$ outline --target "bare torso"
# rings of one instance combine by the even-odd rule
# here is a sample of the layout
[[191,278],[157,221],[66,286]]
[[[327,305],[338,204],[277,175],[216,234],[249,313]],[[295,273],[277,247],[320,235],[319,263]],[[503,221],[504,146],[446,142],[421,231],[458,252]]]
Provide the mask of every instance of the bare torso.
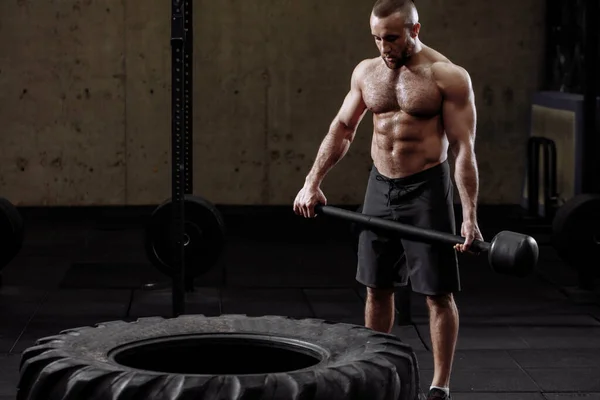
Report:
[[392,179],[413,174],[436,165],[447,159],[448,141],[445,134],[442,117],[442,95],[433,76],[432,65],[436,62],[449,62],[445,58],[429,48],[424,48],[413,65],[404,66],[397,70],[388,69],[380,58],[370,60],[361,79],[361,88],[364,102],[373,115],[374,129],[371,150],[373,161],[380,173]]

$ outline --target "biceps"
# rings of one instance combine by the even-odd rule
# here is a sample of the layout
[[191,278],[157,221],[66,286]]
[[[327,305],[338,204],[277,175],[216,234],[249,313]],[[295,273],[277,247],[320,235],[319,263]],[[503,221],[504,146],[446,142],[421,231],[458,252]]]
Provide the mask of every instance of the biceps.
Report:
[[337,116],[336,120],[350,130],[355,130],[359,124],[366,111],[366,106],[363,101],[361,92],[356,89],[352,89],[346,96]]
[[455,153],[462,149],[468,150],[473,148],[475,139],[476,121],[476,111],[473,99],[469,98],[462,102],[448,101],[444,102],[443,112],[444,128],[451,147]]

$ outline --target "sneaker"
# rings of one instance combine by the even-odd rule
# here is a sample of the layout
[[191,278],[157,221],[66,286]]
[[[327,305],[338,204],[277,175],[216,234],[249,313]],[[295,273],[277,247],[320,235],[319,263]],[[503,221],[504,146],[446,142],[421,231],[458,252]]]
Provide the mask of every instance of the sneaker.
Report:
[[444,391],[441,390],[436,388],[432,388],[429,392],[427,396],[427,400],[451,400],[451,396],[447,395]]

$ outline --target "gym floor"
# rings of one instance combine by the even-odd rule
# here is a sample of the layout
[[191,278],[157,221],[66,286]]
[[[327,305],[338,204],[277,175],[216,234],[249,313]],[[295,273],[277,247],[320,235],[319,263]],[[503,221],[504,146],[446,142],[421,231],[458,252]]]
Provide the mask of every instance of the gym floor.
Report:
[[[500,230],[515,230],[533,235],[540,245],[540,259],[537,274],[524,279],[500,276],[491,271],[484,257],[460,256],[463,292],[456,295],[461,317],[461,326],[451,385],[454,399],[595,399],[600,398],[600,295],[575,292],[576,274],[558,259],[549,246],[547,228],[529,229],[514,211],[481,208],[480,225],[487,241]],[[2,271],[4,283],[0,293],[0,400],[13,399],[18,381],[20,353],[37,339],[70,328],[118,319],[133,320],[142,316],[171,316],[171,294],[169,289],[143,291],[142,284],[167,280],[149,264],[143,249],[143,224],[151,210],[67,210],[23,209],[26,226],[25,243],[19,255]],[[364,289],[354,282],[355,260],[348,228],[345,224],[324,219],[306,220],[294,216],[288,208],[270,210],[221,208],[228,228],[228,246],[218,266],[197,280],[195,292],[188,294],[186,312],[210,315],[229,314],[265,315],[272,314],[300,317],[316,317],[335,321],[363,324]],[[412,294],[412,324],[395,327],[393,333],[412,346],[418,356],[423,389],[427,389],[432,377],[433,367],[425,298]]]

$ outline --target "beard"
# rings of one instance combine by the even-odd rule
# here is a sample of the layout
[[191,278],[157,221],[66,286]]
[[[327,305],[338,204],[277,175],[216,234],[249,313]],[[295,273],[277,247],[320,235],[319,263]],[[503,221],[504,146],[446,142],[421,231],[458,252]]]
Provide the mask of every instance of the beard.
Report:
[[412,56],[414,51],[415,45],[414,41],[408,39],[398,57],[393,57],[391,60],[382,55],[382,58],[387,67],[391,69],[399,69],[409,61]]

